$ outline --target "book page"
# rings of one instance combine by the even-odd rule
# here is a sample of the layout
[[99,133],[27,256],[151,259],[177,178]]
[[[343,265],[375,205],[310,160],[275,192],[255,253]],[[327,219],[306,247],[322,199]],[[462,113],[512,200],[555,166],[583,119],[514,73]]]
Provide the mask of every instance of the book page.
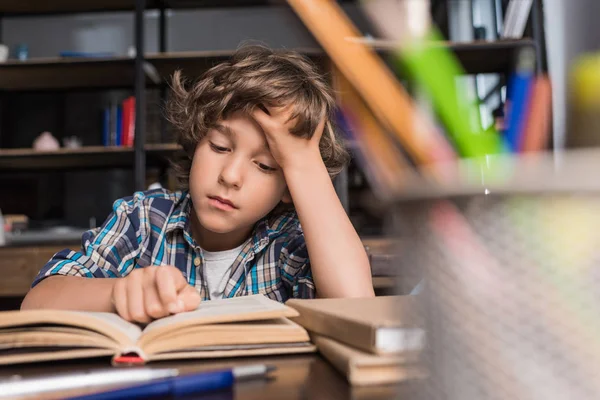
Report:
[[142,333],[142,329],[138,326],[125,320],[116,314],[115,313],[93,312],[85,312],[84,314],[90,315],[96,318],[101,320],[107,324],[114,328],[124,335],[129,343],[135,343]]
[[[205,346],[194,348],[176,350],[167,352],[174,354],[178,353],[193,352],[206,352],[213,351],[236,350],[266,349],[271,348],[275,349],[284,348],[298,348],[314,346],[309,342],[299,342],[297,343],[276,343],[254,344],[221,345]],[[155,354],[161,354],[160,352]]]
[[290,317],[299,315],[296,311],[276,301],[270,299],[262,295],[253,295],[251,296],[246,296],[223,299],[202,302],[195,311],[182,313],[160,319],[149,324],[143,331],[144,337],[150,333],[155,333],[165,328],[171,328],[189,325],[260,320],[284,317]]
[[85,330],[96,332],[109,338],[121,345],[134,345],[141,334],[141,329],[136,325],[128,322],[124,320],[116,314],[110,313],[88,312],[65,310],[57,310],[43,309],[41,310],[10,311],[0,312],[0,332],[9,329],[27,328],[34,330],[38,327],[70,327],[82,331],[82,335],[86,335]]

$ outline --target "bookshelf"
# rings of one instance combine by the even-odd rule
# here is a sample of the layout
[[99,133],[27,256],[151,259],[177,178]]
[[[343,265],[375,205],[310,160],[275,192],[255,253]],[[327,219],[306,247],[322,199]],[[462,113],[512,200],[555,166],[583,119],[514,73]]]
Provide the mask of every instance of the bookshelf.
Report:
[[[176,150],[173,145],[167,144],[150,145],[146,143],[146,117],[147,113],[145,88],[159,88],[164,99],[167,89],[166,83],[175,70],[181,69],[187,77],[197,76],[212,66],[228,58],[234,50],[213,51],[169,52],[166,45],[166,9],[273,5],[268,0],[231,0],[227,1],[207,0],[94,0],[87,1],[63,0],[48,2],[41,0],[0,0],[0,15],[5,18],[32,15],[119,11],[133,13],[136,49],[136,57],[85,58],[35,58],[25,61],[10,61],[0,64],[0,89],[7,100],[13,92],[32,91],[108,90],[113,88],[132,90],[136,100],[136,144],[130,148],[86,147],[74,150],[63,149],[48,153],[38,153],[28,149],[0,150],[0,172],[47,170],[122,168],[132,169],[136,180],[132,191],[145,189],[146,168],[153,166],[165,167],[168,159]],[[508,72],[512,69],[513,56],[518,49],[524,46],[535,46],[535,41],[528,39],[496,42],[442,43],[456,54],[468,73]],[[158,22],[159,53],[144,53],[140,50],[144,48],[144,33],[143,12],[148,9],[157,9],[161,13]],[[327,55],[320,47],[295,49],[327,66]],[[385,58],[395,46],[393,42],[377,41],[371,45]],[[160,136],[164,141],[166,124],[162,124],[163,131]]]

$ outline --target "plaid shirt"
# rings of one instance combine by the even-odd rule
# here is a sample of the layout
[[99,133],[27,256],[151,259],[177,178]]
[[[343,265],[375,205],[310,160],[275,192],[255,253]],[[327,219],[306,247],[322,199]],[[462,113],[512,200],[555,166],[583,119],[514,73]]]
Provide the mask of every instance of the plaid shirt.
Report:
[[[32,287],[46,277],[54,275],[68,275],[93,278],[113,278],[126,276],[134,269],[148,266],[172,265],[178,268],[190,284],[196,287],[204,300],[209,300],[209,292],[204,272],[202,251],[190,234],[189,217],[191,198],[187,192],[168,192],[161,189],[145,192],[137,192],[132,196],[114,201],[113,211],[102,226],[84,233],[81,251],[63,250],[54,255],[41,270],[33,282]],[[260,293],[283,303],[289,298],[311,298],[315,296],[315,288],[312,277],[305,240],[295,210],[264,218],[256,223],[252,235],[232,265],[231,273],[223,297],[230,297]]]

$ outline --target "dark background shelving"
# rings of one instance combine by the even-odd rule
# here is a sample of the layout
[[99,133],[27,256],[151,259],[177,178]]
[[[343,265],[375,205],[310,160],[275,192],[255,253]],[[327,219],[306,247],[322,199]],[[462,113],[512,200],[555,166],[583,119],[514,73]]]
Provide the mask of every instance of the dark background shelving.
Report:
[[[60,0],[47,3],[40,0],[30,1],[0,0],[0,16],[20,20],[29,16],[54,18],[72,13],[87,13],[88,20],[117,11],[124,15],[133,16],[133,37],[138,57],[118,56],[101,58],[32,57],[26,61],[10,60],[0,65],[0,177],[12,172],[34,176],[38,170],[43,174],[78,173],[118,169],[134,174],[130,181],[124,180],[116,194],[126,195],[145,188],[149,180],[146,175],[151,170],[154,177],[166,183],[169,161],[176,151],[168,125],[162,118],[162,106],[168,95],[168,81],[174,71],[181,68],[185,76],[193,78],[232,55],[234,48],[176,51],[168,49],[169,13],[197,8],[208,10],[248,7],[249,14],[273,6],[286,10],[285,1],[261,1],[253,0],[222,1],[100,0],[86,1]],[[447,42],[436,44],[446,46],[456,54],[468,73],[508,73],[513,69],[515,51],[524,46],[538,46],[534,39],[506,41],[480,41],[460,43]],[[121,99],[134,94],[137,100],[136,145],[132,148],[99,148],[101,134],[99,110],[105,99]],[[70,135],[81,136],[84,145],[82,149],[40,153],[27,148],[42,130],[50,130],[59,140]],[[328,57],[313,39],[313,45],[292,48],[306,54],[327,70]],[[431,1],[435,20],[443,22],[445,9],[443,2]],[[382,57],[389,58],[393,42],[373,46]],[[349,13],[358,25],[368,32],[369,26],[354,8]],[[154,10],[156,32],[148,32],[146,12]],[[159,37],[154,51],[148,51],[146,40],[155,33]],[[338,185],[340,195],[349,210],[347,189]],[[98,178],[96,185],[111,185],[110,178]],[[311,43],[310,34],[299,42]],[[345,6],[357,3],[350,1],[338,1]],[[447,26],[441,23],[442,32],[447,33]],[[293,14],[289,22],[298,23]],[[355,167],[350,173],[361,174]],[[26,108],[31,104],[35,112]]]

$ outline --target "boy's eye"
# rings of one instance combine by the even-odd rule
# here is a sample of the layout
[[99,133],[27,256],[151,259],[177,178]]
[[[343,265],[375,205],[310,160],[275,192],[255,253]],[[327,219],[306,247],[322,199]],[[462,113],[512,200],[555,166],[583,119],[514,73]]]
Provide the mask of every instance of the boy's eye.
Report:
[[262,170],[266,172],[272,172],[277,170],[277,169],[268,165],[261,163],[257,163],[257,166]]
[[229,149],[226,147],[219,146],[211,142],[210,145],[211,149],[219,153],[224,153],[228,151]]

